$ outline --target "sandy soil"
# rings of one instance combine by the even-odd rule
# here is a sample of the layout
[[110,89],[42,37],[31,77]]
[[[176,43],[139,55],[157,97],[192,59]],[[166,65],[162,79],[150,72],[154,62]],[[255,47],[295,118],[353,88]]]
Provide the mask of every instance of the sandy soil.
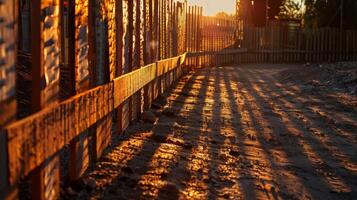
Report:
[[209,68],[195,71],[185,77],[159,100],[155,104],[153,111],[158,117],[158,121],[154,124],[140,122],[130,127],[125,134],[113,136],[113,143],[107,154],[92,168],[83,177],[94,185],[90,189],[74,192],[68,198],[85,199],[89,198],[102,199],[325,199],[357,199],[357,102],[355,97],[348,94],[332,92],[304,85],[279,83],[277,77],[285,69],[295,69],[300,66],[284,65],[246,65],[244,66]]

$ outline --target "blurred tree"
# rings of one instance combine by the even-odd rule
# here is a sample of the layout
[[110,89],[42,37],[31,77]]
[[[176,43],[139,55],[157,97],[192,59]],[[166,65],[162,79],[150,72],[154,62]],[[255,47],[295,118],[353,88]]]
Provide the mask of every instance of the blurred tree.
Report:
[[305,27],[309,29],[314,29],[320,27],[334,27],[338,28],[341,24],[341,13],[343,13],[342,22],[342,27],[345,29],[357,29],[357,0],[343,0],[343,6],[341,11],[341,6],[342,0],[305,0],[305,4],[304,23]]
[[234,19],[234,15],[233,14],[229,14],[225,12],[218,12],[216,15],[216,17],[227,19]]
[[281,7],[280,6],[280,11],[277,17],[275,18],[280,19],[301,20],[302,16],[302,14],[301,10],[302,4],[294,0],[284,0]]
[[[268,9],[269,19],[303,19],[303,24],[306,29],[315,29],[321,27],[340,27],[341,21],[341,14],[343,12],[342,23],[342,27],[345,29],[357,29],[357,0],[303,0],[300,1],[294,0],[239,0],[238,4],[239,16],[246,24],[250,24],[256,26],[265,26],[266,2],[269,2]],[[302,4],[298,2],[303,2],[304,6],[304,14],[300,12]],[[341,13],[341,2],[343,1],[343,8]]]
[[244,21],[244,23],[248,24],[252,24],[253,23],[252,18],[253,6],[250,0],[240,0],[238,4],[239,17]]
[[315,3],[314,5],[315,0],[305,0],[305,12],[303,17],[304,23],[305,28],[311,29],[316,27],[316,23],[315,16],[316,16]]
[[[239,9],[239,14],[240,18],[244,20],[246,23],[251,24],[255,26],[263,26],[265,25],[266,17],[266,9],[268,9],[268,13],[269,19],[275,19],[275,17],[279,14],[281,5],[283,0],[240,0],[238,5]],[[268,1],[268,7],[266,4]]]

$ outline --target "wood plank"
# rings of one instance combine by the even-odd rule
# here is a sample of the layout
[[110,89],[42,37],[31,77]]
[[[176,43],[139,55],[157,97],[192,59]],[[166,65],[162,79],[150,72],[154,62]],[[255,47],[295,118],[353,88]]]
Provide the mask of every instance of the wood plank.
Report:
[[[69,64],[72,76],[70,81],[73,82],[72,87],[72,96],[86,90],[90,89],[92,83],[94,78],[90,77],[93,73],[89,65],[89,30],[90,26],[89,21],[89,5],[87,0],[71,0],[69,3],[69,47],[70,52],[69,55]],[[89,165],[89,142],[87,138],[89,134],[89,130],[86,130],[75,139],[71,141],[70,146],[69,176],[69,180],[72,182],[76,181],[82,175]],[[83,107],[80,108],[81,111],[88,109],[87,103],[83,103]],[[88,102],[85,98],[80,100]],[[84,123],[87,121],[81,121]]]
[[[8,148],[11,153],[9,157],[10,173],[10,183],[16,183],[21,175],[26,175],[36,167],[43,163],[48,158],[52,156],[66,144],[67,144],[75,137],[95,123],[98,120],[113,110],[113,106],[107,104],[103,105],[102,102],[113,102],[113,96],[109,95],[105,96],[101,95],[109,91],[113,91],[113,83],[109,83],[109,84],[89,90],[59,104],[56,104],[49,107],[22,120],[16,122],[6,127],[7,135],[9,139],[8,144]],[[85,99],[86,104],[95,106],[93,109],[86,109],[79,112],[80,105],[79,102]],[[59,128],[51,130],[51,132],[43,132],[41,127],[50,127],[48,126],[59,127]],[[44,148],[46,143],[51,143],[53,148],[49,149]],[[86,122],[84,124],[80,124],[81,120]],[[52,121],[47,120],[50,117]]]
[[8,162],[7,139],[3,128],[11,122],[16,120],[16,109],[15,91],[16,71],[15,69],[17,45],[16,46],[17,38],[17,30],[18,26],[16,21],[18,17],[18,2],[13,0],[5,0],[0,5],[0,17],[2,20],[0,23],[0,40],[4,42],[0,46],[0,85],[0,125],[0,199],[17,199],[17,189],[9,185],[8,176]]
[[[116,107],[123,103],[133,94],[148,83],[152,81],[159,76],[169,72],[178,67],[178,63],[181,64],[186,60],[186,54],[180,56],[165,60],[146,66],[117,78],[112,82],[86,91],[60,103],[52,105],[26,118],[11,124],[5,128],[7,133],[8,140],[9,159],[10,183],[16,183],[21,176],[26,176],[33,170],[44,162],[45,160],[54,155],[62,148],[85,130],[110,113]],[[59,127],[48,132],[43,132],[41,127]],[[91,109],[79,109],[85,105],[92,105]],[[45,143],[51,143],[52,148],[46,149]]]
[[[116,3],[115,7],[116,19],[116,29],[117,37],[116,48],[117,52],[116,57],[116,77],[122,76],[123,72],[123,67],[124,63],[122,62],[126,59],[124,59],[124,33],[123,28],[124,30],[123,13],[123,0],[118,0]],[[116,129],[115,129],[117,133],[122,133],[123,131],[123,122],[122,118],[123,114],[123,106],[121,105],[117,107],[116,112],[116,124],[117,122]]]
[[[134,55],[133,62],[134,60],[133,66],[133,70],[140,68],[140,65],[141,67],[143,62],[142,55],[142,44],[141,39],[143,38],[142,25],[142,19],[143,21],[141,14],[143,13],[141,7],[142,9],[143,1],[141,0],[135,0],[135,7],[134,5],[135,13],[135,21],[134,36],[135,40],[134,44],[134,48],[133,57]],[[138,120],[142,111],[141,106],[141,95],[142,91],[140,89],[133,97],[133,107],[132,119],[133,121]]]
[[[89,15],[93,17],[91,20],[94,34],[94,47],[95,47],[93,60],[90,61],[93,63],[93,86],[104,85],[110,81],[115,75],[115,62],[112,61],[116,56],[116,51],[115,44],[109,42],[110,37],[115,39],[115,24],[113,21],[116,17],[112,13],[115,8],[114,1],[98,0],[93,0],[90,5],[90,11],[94,13]],[[93,149],[91,153],[92,160],[95,161],[100,157],[106,145],[102,145],[103,141],[110,142],[104,138],[107,138],[111,133],[111,129],[107,129],[107,124],[112,122],[112,117],[106,110],[106,105],[96,104],[97,116],[97,120],[92,129],[92,143]],[[99,102],[106,99],[106,92],[101,90],[96,92],[95,98],[98,98]]]
[[[59,85],[60,47],[60,26],[59,24],[60,18],[59,14],[60,8],[59,0],[51,1],[37,1],[31,5],[31,31],[32,75],[32,112],[36,112],[59,101]],[[32,184],[32,198],[42,200],[40,199],[59,198],[59,192],[60,183],[59,178],[59,164],[55,155],[54,157],[48,158],[42,165],[38,166],[31,176],[32,182],[37,184]],[[37,140],[37,145],[35,149],[40,155],[44,155],[51,151],[51,149],[55,148],[53,143]],[[49,126],[45,126],[39,125],[39,131],[34,136],[38,138],[52,138],[47,134]],[[9,160],[10,168],[12,168],[11,162]]]

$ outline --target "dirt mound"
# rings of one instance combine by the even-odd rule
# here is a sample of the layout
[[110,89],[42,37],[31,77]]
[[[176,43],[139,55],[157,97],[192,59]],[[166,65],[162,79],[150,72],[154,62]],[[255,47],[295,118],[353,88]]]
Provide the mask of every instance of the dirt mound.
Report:
[[295,84],[312,86],[322,88],[320,89],[336,90],[354,95],[357,95],[357,62],[340,62],[338,63],[310,64],[308,63],[299,67],[295,68],[291,68],[278,73],[276,78],[279,82],[286,83],[291,83]]

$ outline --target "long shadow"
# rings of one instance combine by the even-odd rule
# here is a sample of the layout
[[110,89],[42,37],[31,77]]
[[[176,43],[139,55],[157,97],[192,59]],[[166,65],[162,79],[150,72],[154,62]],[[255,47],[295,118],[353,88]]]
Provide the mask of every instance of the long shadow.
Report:
[[[340,161],[339,159],[334,157],[334,152],[330,148],[330,146],[334,146],[333,141],[327,133],[324,137],[330,141],[328,145],[323,142],[324,138],[319,138],[314,134],[310,130],[305,132],[310,133],[304,135],[304,140],[313,142],[312,148],[321,159],[324,159],[322,166],[327,165],[331,165],[335,168],[329,167],[326,168],[332,173],[336,173],[348,185],[356,185],[357,183],[356,175],[350,173]],[[319,124],[305,113],[304,112],[303,118],[308,120],[310,126],[315,127],[322,132],[326,132],[326,127],[329,134],[334,130],[330,128],[328,123],[323,125]],[[288,91],[288,88],[282,87],[283,90],[276,88],[270,88],[266,86],[262,86],[265,93],[270,94],[278,93],[282,94],[285,93],[284,91]],[[288,113],[290,120],[294,122],[298,126],[303,126],[306,124],[298,117]],[[262,78],[269,81],[271,87],[272,79],[263,74],[255,75],[248,71],[247,73],[254,78]],[[286,98],[282,100],[277,100],[281,106],[284,106],[284,101],[294,104]],[[355,180],[350,180],[353,176]],[[325,151],[317,151],[320,149]],[[348,178],[342,178],[343,177],[350,177]]]
[[[259,144],[263,151],[263,156],[268,164],[266,167],[270,167],[270,171],[273,181],[275,178],[279,182],[285,182],[277,176],[274,170],[276,164],[270,152],[266,145],[262,145],[266,142],[260,133],[263,128],[259,120],[255,115],[247,97],[239,90],[237,94],[241,96],[244,103],[243,107],[247,110],[249,118],[253,122],[254,131],[256,134],[256,138]],[[234,79],[230,80],[226,69],[225,72],[225,82],[226,88],[228,92],[230,100],[230,104],[232,113],[236,114],[232,118],[233,122],[232,125],[234,128],[237,136],[242,133],[246,131],[240,127],[244,126],[243,119],[240,113],[244,111],[237,109],[239,106],[235,100],[234,90],[232,89],[231,84],[232,82],[236,82],[238,85],[239,79]],[[248,174],[247,180],[249,181],[247,186],[244,191],[248,199],[256,199],[257,196],[254,192],[254,184],[251,180],[255,178],[252,174]],[[279,198],[279,193],[275,190],[270,191],[264,190],[266,197],[264,198],[270,198],[277,199]],[[238,141],[238,146],[242,149],[243,157],[244,159],[248,159],[244,154],[248,154],[248,150],[243,141]],[[289,191],[284,191],[283,188],[277,188],[282,192],[289,195]],[[260,183],[264,185],[266,183],[262,182]],[[241,185],[245,185],[242,182]],[[233,74],[229,76],[234,76]],[[250,127],[246,127],[247,129]]]
[[[273,108],[256,90],[253,86],[251,82],[251,78],[246,75],[246,70],[236,70],[236,76],[243,80],[242,83],[246,89],[250,92],[250,95],[259,108],[267,108],[273,112],[275,112]],[[291,163],[295,166],[302,169],[307,168],[307,172],[308,171],[314,168],[310,161],[307,157],[302,157],[301,156],[299,160],[291,158],[294,156],[295,152],[290,152],[289,148],[286,145],[288,141],[284,141],[281,146],[284,151],[289,157]],[[271,125],[272,131],[278,137],[277,133],[281,132],[284,133],[291,133],[287,127],[283,122],[279,121],[275,121],[270,117],[265,117],[265,120]],[[319,197],[311,188],[312,183],[302,177],[298,176],[298,180],[308,188],[309,194],[313,196],[314,199],[319,199]],[[299,138],[291,137],[289,141],[295,147],[294,151],[296,151],[298,155],[303,155],[304,150],[302,148],[299,144]],[[314,183],[318,185],[320,189],[323,189],[328,191],[329,187],[326,183],[321,177],[317,177]],[[281,114],[275,113],[276,116]],[[293,170],[298,173],[294,168]]]
[[[341,130],[348,133],[341,134],[342,137],[349,136],[348,139],[353,139],[357,142],[357,138],[353,138],[353,133],[357,126],[354,122],[357,121],[357,110],[355,106],[354,107],[350,105],[346,105],[340,102],[333,97],[325,95],[329,91],[320,91],[319,88],[313,90],[314,93],[308,92],[302,92],[303,91],[302,86],[297,84],[296,87],[288,87],[283,84],[279,84],[279,88],[282,88],[286,91],[290,92],[289,96],[294,97],[302,106],[306,104],[302,100],[300,95],[303,94],[306,99],[306,96],[309,100],[313,100],[313,102],[309,102],[308,107],[313,111],[309,104],[312,104],[312,107],[317,108],[317,109],[330,114],[332,109],[335,111],[339,112],[339,116],[319,116],[330,125],[334,125],[334,128]],[[341,117],[341,113],[343,120],[341,125],[338,121],[335,125],[334,119]],[[273,81],[273,77],[268,77],[272,81]],[[328,104],[324,103],[328,101]],[[264,74],[263,72],[259,74]]]
[[[231,86],[231,82],[236,82],[238,85],[238,81],[232,80],[228,77],[232,76],[232,74],[228,75],[226,70],[224,70],[224,77],[225,86],[229,96],[230,100],[230,108],[232,112],[232,114],[235,114],[234,117],[232,115],[232,125],[235,132],[237,139],[241,133],[246,134],[247,134],[245,129],[243,129],[243,119],[241,114],[244,110],[238,110],[239,106],[237,102],[235,101],[236,97],[235,98],[234,92]],[[257,193],[256,195],[254,190],[255,186],[255,183],[253,182],[255,178],[252,171],[250,170],[249,169],[249,173],[244,175],[246,176],[241,179],[240,180],[240,184],[244,192],[244,197],[250,199],[257,199]],[[244,141],[239,140],[237,145],[242,152],[242,160],[250,160],[248,157],[249,153],[247,152],[249,151],[244,143]],[[248,111],[250,118],[252,119],[251,107],[247,104],[246,105],[247,100],[245,98],[244,100],[244,105]],[[253,121],[255,121],[254,118]]]
[[[180,158],[179,162],[179,166],[174,169],[170,170],[161,180],[169,180],[173,181],[177,184],[181,184],[180,188],[176,185],[176,193],[179,193],[178,189],[181,189],[180,194],[186,188],[190,187],[189,181],[192,179],[195,174],[194,170],[189,167],[190,163],[195,155],[193,154],[194,150],[198,147],[199,143],[199,139],[203,134],[208,132],[202,130],[203,123],[205,119],[196,119],[198,114],[201,118],[203,115],[203,110],[205,106],[205,102],[208,83],[210,73],[210,69],[206,70],[199,70],[200,74],[205,73],[203,74],[204,78],[201,83],[198,93],[194,95],[197,101],[192,109],[188,111],[188,115],[177,121],[181,124],[189,128],[185,130],[182,130],[184,134],[181,136],[184,143],[184,149],[181,150],[178,156]],[[167,186],[159,190],[158,198],[163,199],[172,198],[173,193],[168,193]],[[178,108],[174,101],[175,104],[171,106],[176,109]],[[184,104],[180,104],[179,109],[186,105]],[[173,196],[179,197],[177,194]],[[180,176],[177,175],[180,174]]]
[[[116,166],[115,170],[119,170],[122,171],[115,176],[117,177],[111,177],[112,181],[108,182],[107,184],[102,186],[101,198],[109,198],[114,196],[118,198],[120,197],[131,198],[136,198],[141,196],[142,192],[139,188],[139,191],[137,187],[139,179],[148,169],[149,163],[152,157],[155,153],[161,142],[164,142],[167,138],[167,134],[169,134],[171,130],[168,129],[165,133],[158,132],[157,126],[160,126],[160,121],[155,125],[147,128],[146,131],[152,130],[153,133],[147,137],[143,139],[141,147],[130,160],[128,160],[126,164],[122,165]],[[189,90],[195,82],[198,73],[196,72],[191,75],[189,79],[184,83],[183,90]],[[107,167],[109,172],[113,169],[113,161],[109,161],[108,163],[104,163],[100,168]],[[114,144],[120,145],[119,144],[129,140],[133,135],[128,135],[122,138]],[[125,193],[121,193],[121,190],[117,188],[123,188],[123,184],[125,184]],[[137,137],[137,134],[134,134],[133,137]],[[120,160],[114,162],[121,162]],[[106,177],[102,175],[102,177]]]
[[[302,116],[307,119],[308,119],[308,121],[312,127],[316,127],[321,131],[330,133],[323,136],[327,136],[331,141],[331,133],[335,136],[341,136],[337,131],[335,126],[334,123],[330,123],[325,120],[327,119],[325,119],[314,112],[313,111],[311,112],[307,112]],[[269,89],[269,94],[275,94],[282,95],[294,98],[299,97],[296,95],[290,95],[294,92],[288,89],[291,89],[284,86],[277,87],[279,86],[273,86],[273,84],[271,84],[275,81],[270,77],[261,73],[254,71],[254,73],[250,72],[249,73],[253,76],[257,78],[263,78],[267,80],[269,80],[271,88],[266,88]],[[299,100],[292,101],[287,98],[280,100],[283,101],[290,103],[288,104],[293,104],[296,102],[301,103],[301,99],[302,98],[298,98]],[[340,140],[344,139],[345,143],[349,144],[352,142],[350,137],[346,138],[339,137]],[[315,119],[321,119],[322,122],[319,122]],[[290,109],[297,109],[294,107]],[[328,103],[328,100],[324,101]],[[310,109],[309,106],[307,109],[311,110]],[[320,103],[323,104],[324,102]],[[256,76],[253,75],[256,74]]]
[[226,187],[230,187],[234,184],[231,180],[227,180],[225,177],[228,170],[227,168],[225,172],[219,171],[219,168],[222,163],[227,165],[227,158],[220,157],[220,153],[228,147],[224,147],[226,136],[222,135],[223,127],[226,119],[222,112],[222,107],[224,106],[224,102],[222,101],[221,78],[222,67],[215,67],[214,74],[214,91],[212,96],[213,100],[212,111],[209,123],[210,133],[207,138],[209,156],[210,158],[208,174],[209,174],[209,184],[210,182],[209,190],[208,199],[213,199],[217,198],[216,196],[224,197],[225,194],[220,191]]
[[[257,92],[258,87],[255,88],[250,81],[255,78],[253,77],[244,75],[250,72],[246,71],[248,70],[238,70],[242,73],[238,73],[242,76],[247,80],[246,84],[248,88],[252,91],[252,94],[257,102],[260,102],[261,105],[265,106],[275,113],[275,114],[280,115],[280,113],[277,113],[271,105],[263,98],[259,92]],[[312,174],[317,182],[319,186],[319,190],[329,193],[330,189],[330,185],[327,185],[326,180],[325,180],[320,176],[322,175],[316,177]],[[290,124],[294,126],[299,131],[303,132],[305,131],[299,127],[302,127],[298,123],[299,119],[294,118],[290,113],[284,112],[280,112],[283,114],[289,117],[290,119]],[[297,137],[293,137],[293,144],[295,144],[296,149],[299,149],[299,154],[304,155],[303,151],[304,151],[300,146],[302,141],[304,140]],[[299,177],[300,179],[304,184],[310,191],[310,193],[314,198],[318,198],[319,196],[312,190],[312,186],[310,182],[306,182],[306,180]],[[315,164],[309,159],[304,157],[304,162],[305,164],[310,163],[304,168],[312,168],[316,173]],[[299,166],[300,163],[297,163],[294,159],[290,158],[292,162],[295,166]],[[283,128],[284,132],[288,133],[289,132],[286,126],[282,126],[279,128]],[[312,149],[317,153],[319,153],[314,145],[310,145],[311,149]],[[281,104],[280,100],[275,100],[276,102],[274,103],[280,102],[279,104]],[[271,91],[265,91],[266,94],[269,94]],[[307,138],[312,140],[314,138]],[[274,124],[273,120],[271,123]],[[288,149],[285,150],[288,152]],[[315,141],[315,143],[317,142],[319,141]],[[270,118],[267,119],[270,120]],[[301,164],[300,167],[302,167]],[[304,135],[303,138],[305,137]]]
[[[337,128],[335,124],[328,121],[319,115],[312,111],[310,112],[305,112],[303,116],[304,118],[308,120],[308,122],[311,127],[315,127],[321,132],[325,132],[329,133],[324,135],[323,137],[327,138],[331,142],[333,141],[331,137],[332,136],[337,136],[339,140],[344,140],[342,141],[346,144],[350,144],[354,141],[353,139],[353,135],[348,135],[348,137],[346,138],[341,137],[341,135],[336,128]],[[295,93],[291,90],[292,89],[285,86],[281,86],[279,87],[273,84],[271,84],[275,81],[270,77],[262,73],[260,73],[255,70],[253,72],[249,72],[253,78],[262,78],[269,81],[270,88],[265,87],[266,90],[268,90],[268,94],[276,94],[290,97],[295,99],[296,100],[292,101],[287,98],[282,99],[279,101],[284,101],[289,103],[290,104],[294,104],[295,102],[302,103],[300,98],[296,98],[302,96],[292,95],[292,93]],[[345,150],[343,146],[340,146],[340,147],[344,154],[352,154],[346,150]],[[329,102],[327,99],[320,104],[324,104],[325,102]],[[321,119],[322,122],[319,122],[315,119]],[[311,110],[311,108],[307,107],[307,109]],[[351,158],[353,158],[353,155],[350,155]],[[297,109],[294,107],[290,109]],[[306,95],[310,97],[312,96],[310,95]],[[333,138],[336,143],[335,139],[337,138]],[[317,107],[320,109],[320,106]]]
[[[209,134],[210,142],[209,140],[210,145],[207,146],[211,147],[209,149],[210,160],[209,175],[210,182],[214,181],[214,177],[213,174],[218,167],[216,162],[213,162],[214,158],[218,158],[218,153],[213,149],[220,149],[221,143],[221,141],[217,141],[217,140],[213,138],[221,131],[221,112],[222,106],[221,95],[220,80],[221,80],[219,76],[219,68],[215,66],[214,75],[215,80],[214,83],[214,89],[213,98],[214,102],[213,103],[211,120],[210,124],[211,128],[211,133]],[[211,199],[215,198],[216,191],[220,189],[211,186],[210,184],[210,188],[208,197]]]
[[[336,97],[332,97],[331,95],[332,93],[327,92],[329,91],[320,91],[320,90],[318,87],[317,90],[312,91],[314,92],[313,94],[311,93],[313,92],[308,90],[304,92],[305,95],[309,97],[313,97],[321,101],[325,101],[328,99],[330,103],[336,107],[341,109],[339,111],[353,112],[357,112],[357,108],[355,107],[350,105],[346,105],[345,103],[339,101]],[[275,64],[262,64],[258,65],[254,64],[255,68],[259,68],[258,70],[262,73],[260,74],[264,74],[266,66],[270,67],[274,67],[277,66],[277,68],[283,68],[286,66],[282,66]],[[289,88],[295,92],[303,93],[302,92],[303,89],[300,87],[299,89],[293,88]],[[318,106],[324,107],[327,109],[329,108],[324,105],[320,105]],[[252,66],[254,65],[249,65]]]
[[[357,125],[353,125],[353,122],[357,120],[357,114],[356,116],[357,110],[355,105],[349,105],[343,102],[338,101],[335,97],[331,97],[332,93],[325,90],[320,91],[320,88],[315,88],[311,91],[304,92],[303,85],[296,84],[293,86],[290,85],[288,88],[285,83],[278,82],[280,87],[287,89],[290,93],[289,95],[296,98],[301,100],[300,95],[303,94],[305,98],[308,98],[308,100],[313,100],[313,102],[307,102],[316,107],[320,110],[328,111],[332,109],[339,112],[344,114],[343,117],[348,120],[350,124],[347,129],[342,126],[338,127],[345,131],[353,132],[353,129],[357,129]],[[276,82],[273,77],[269,76],[270,80]],[[260,74],[267,75],[260,70]],[[301,101],[300,103],[305,106],[305,103]],[[258,71],[256,70],[252,69],[254,73]],[[321,103],[323,102],[330,102],[327,104]],[[277,86],[279,85],[274,85]]]
[[[195,72],[187,81],[189,84],[186,83],[179,93],[177,94],[179,95],[176,99],[176,100],[180,99],[180,101],[173,101],[171,107],[175,108],[175,110],[179,111],[184,108],[185,104],[185,99],[190,98],[192,94],[190,94],[193,87],[196,83],[197,82],[197,78],[200,74],[200,71],[195,71]],[[151,153],[150,156],[145,155],[145,160],[149,161],[145,163],[145,170],[142,170],[140,174],[139,172],[137,175],[139,177],[138,182],[142,176],[149,170],[150,161],[152,160],[153,156],[160,145],[166,141],[167,137],[167,133],[165,133],[165,138],[157,138],[153,139],[156,140],[155,146],[156,147],[151,149]],[[178,195],[177,187],[173,190],[169,188],[164,187],[159,190],[158,198],[163,198],[167,195],[179,196]],[[167,172],[161,174],[161,181],[163,181],[165,177],[169,177],[169,172],[170,174],[171,169],[167,169]],[[199,94],[194,94],[198,97],[205,93],[205,87],[202,87],[198,93]],[[163,136],[161,132],[162,131],[155,131],[155,129],[153,130],[154,134],[152,135],[158,135]],[[144,191],[141,188],[137,191],[136,191],[138,195],[143,195]],[[194,112],[198,110],[196,109],[195,109],[189,112]],[[173,120],[180,122],[179,117],[177,118],[179,119]],[[134,160],[132,162],[135,166],[136,161]],[[173,124],[169,125],[172,129]],[[186,140],[184,137],[183,141],[186,142]],[[172,91],[168,91],[169,94]],[[139,158],[137,159],[143,159],[141,158],[137,157]],[[163,120],[167,120],[167,117],[166,119]],[[176,156],[179,157],[179,155]],[[174,161],[169,161],[172,162]]]

